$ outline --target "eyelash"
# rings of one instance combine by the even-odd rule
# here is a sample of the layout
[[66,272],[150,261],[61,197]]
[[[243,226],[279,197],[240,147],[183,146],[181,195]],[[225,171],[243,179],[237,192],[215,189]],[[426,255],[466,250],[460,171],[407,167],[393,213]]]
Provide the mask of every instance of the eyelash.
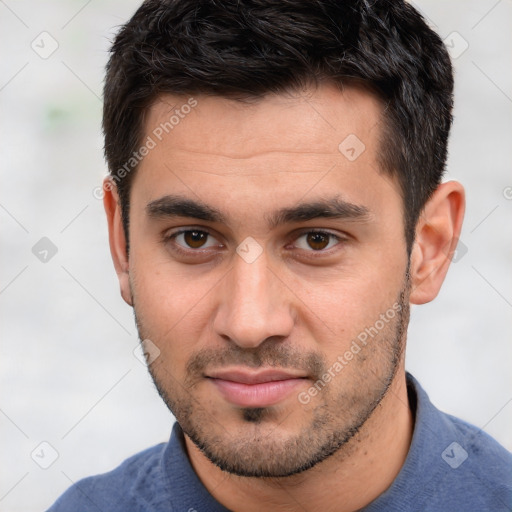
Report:
[[[173,233],[164,235],[164,243],[173,242],[173,250],[181,255],[188,256],[196,254],[199,255],[203,254],[209,250],[193,249],[185,249],[174,242],[179,235],[193,231],[197,231],[201,233],[204,233],[210,237],[215,238],[213,234],[204,229],[198,229],[191,227],[193,228],[183,229]],[[294,238],[294,242],[305,235],[317,233],[326,235],[337,242],[334,246],[328,249],[320,250],[316,251],[312,249],[310,250],[301,250],[307,253],[309,257],[319,257],[323,255],[329,255],[334,248],[341,243],[347,241],[347,237],[342,237],[326,230],[310,229],[298,233]],[[220,247],[224,247],[223,243]],[[320,256],[313,256],[317,254]]]

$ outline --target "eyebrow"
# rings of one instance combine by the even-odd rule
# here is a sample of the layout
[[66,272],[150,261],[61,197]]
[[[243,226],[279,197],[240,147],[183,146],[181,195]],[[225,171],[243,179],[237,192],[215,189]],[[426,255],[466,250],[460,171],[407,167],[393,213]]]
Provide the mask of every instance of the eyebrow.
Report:
[[350,203],[337,197],[329,199],[319,200],[307,203],[301,203],[295,206],[281,209],[266,217],[271,230],[281,224],[303,222],[319,218],[327,218],[351,220],[355,220],[363,222],[369,221],[371,217],[369,209],[364,206]]
[[211,222],[225,223],[225,218],[220,211],[201,202],[180,196],[172,195],[167,195],[151,202],[146,206],[146,210],[149,216],[155,218],[180,217],[188,217]]
[[[370,210],[364,206],[348,202],[336,197],[305,203],[301,203],[295,206],[283,208],[264,216],[271,230],[282,224],[303,222],[319,218],[343,219],[364,222],[369,221],[371,217]],[[176,195],[167,195],[149,203],[146,207],[147,214],[153,218],[187,217],[214,223],[226,223],[226,217],[221,211],[202,202]]]

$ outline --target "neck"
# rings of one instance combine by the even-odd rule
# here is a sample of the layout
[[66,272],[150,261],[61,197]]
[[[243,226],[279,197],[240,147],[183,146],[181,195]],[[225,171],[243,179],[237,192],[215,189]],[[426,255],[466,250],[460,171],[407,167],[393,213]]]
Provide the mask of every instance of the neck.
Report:
[[280,512],[315,510],[346,512],[358,510],[373,501],[389,487],[398,474],[405,461],[412,437],[413,419],[408,401],[404,369],[402,365],[383,400],[357,434],[335,454],[303,473],[289,477],[272,479],[241,477],[224,472],[215,465],[185,436],[186,445],[191,463],[201,481],[216,500],[230,510],[249,512],[270,508]]

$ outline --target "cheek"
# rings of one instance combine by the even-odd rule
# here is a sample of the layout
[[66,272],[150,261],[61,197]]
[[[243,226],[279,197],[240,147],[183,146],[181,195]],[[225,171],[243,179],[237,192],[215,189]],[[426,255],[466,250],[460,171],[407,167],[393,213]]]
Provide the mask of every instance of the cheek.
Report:
[[212,314],[212,306],[209,294],[219,280],[206,275],[199,278],[193,278],[189,275],[178,272],[172,272],[163,265],[159,266],[143,265],[141,261],[134,258],[135,262],[132,267],[132,288],[135,304],[135,310],[141,329],[141,334],[150,339],[158,346],[167,363],[172,363],[173,367],[177,368],[188,361],[189,355],[196,350],[202,341]]
[[351,275],[337,281],[332,281],[328,286],[312,287],[305,301],[306,306],[305,310],[310,322],[316,326],[313,330],[314,337],[319,349],[333,357],[349,347],[352,341],[358,337],[367,328],[375,325],[382,315],[394,316],[398,303],[400,292],[403,286],[403,276],[400,272],[384,275],[377,271],[371,272],[368,267],[364,273]]

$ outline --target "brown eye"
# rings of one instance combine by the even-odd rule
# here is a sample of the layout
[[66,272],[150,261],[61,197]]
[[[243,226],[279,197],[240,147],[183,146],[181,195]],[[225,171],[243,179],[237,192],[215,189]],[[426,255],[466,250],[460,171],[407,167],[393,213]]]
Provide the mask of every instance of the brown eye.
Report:
[[311,253],[317,252],[321,254],[325,253],[329,250],[342,243],[344,239],[337,235],[326,231],[311,231],[304,233],[297,238],[295,242],[295,248]]
[[195,258],[193,261],[198,262],[202,261],[206,258],[211,258],[213,254],[225,249],[225,246],[208,231],[192,227],[189,229],[183,229],[174,233],[167,233],[164,237],[163,241],[166,249],[178,257],[189,258],[188,261],[192,261],[190,258]]
[[194,248],[199,248],[203,246],[206,242],[208,238],[208,233],[202,231],[190,230],[192,231],[187,231],[183,233],[183,237],[184,241],[189,247]]
[[307,245],[314,250],[321,250],[326,248],[329,244],[331,236],[325,233],[313,232],[307,234]]

